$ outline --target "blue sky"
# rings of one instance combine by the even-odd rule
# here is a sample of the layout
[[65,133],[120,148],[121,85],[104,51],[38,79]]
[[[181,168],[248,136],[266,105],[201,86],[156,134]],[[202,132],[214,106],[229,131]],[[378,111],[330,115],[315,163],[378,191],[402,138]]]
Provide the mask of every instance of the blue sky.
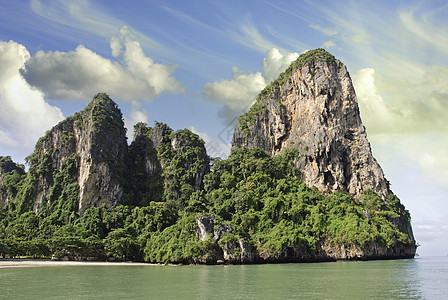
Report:
[[143,121],[151,125],[157,120],[168,123],[173,129],[189,128],[200,135],[206,142],[210,155],[224,157],[229,154],[233,121],[249,107],[260,90],[285,69],[298,55],[306,50],[323,47],[347,65],[356,89],[362,118],[375,156],[392,185],[392,189],[411,212],[416,239],[421,245],[419,255],[448,255],[448,93],[448,4],[444,1],[168,1],[66,1],[50,0],[14,1],[0,0],[0,155],[11,155],[15,161],[23,162],[25,157],[31,153],[38,138],[59,121],[83,109],[97,92],[106,92],[120,105],[131,136],[133,123]]

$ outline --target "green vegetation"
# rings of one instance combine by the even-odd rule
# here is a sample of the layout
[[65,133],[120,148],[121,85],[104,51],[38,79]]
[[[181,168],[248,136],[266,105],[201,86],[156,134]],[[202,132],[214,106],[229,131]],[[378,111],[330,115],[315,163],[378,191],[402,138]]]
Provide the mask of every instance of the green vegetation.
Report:
[[[174,132],[170,127],[165,124],[156,122],[156,126],[152,128],[148,127],[143,123],[137,123],[134,127],[136,135],[129,149],[126,180],[126,190],[124,203],[131,205],[148,205],[151,201],[160,202],[169,202],[174,206],[180,208],[185,207],[192,193],[202,188],[202,177],[208,172],[210,160],[205,149],[204,143],[197,135],[186,129]],[[160,144],[153,148],[154,131],[160,137]],[[146,170],[149,164],[152,169],[149,174]]]
[[[16,164],[8,157],[0,157],[0,256],[51,257],[67,257],[142,261],[186,263],[206,261],[224,248],[237,243],[232,254],[235,258],[243,252],[238,243],[241,238],[260,256],[272,261],[281,260],[293,255],[311,260],[323,245],[332,245],[335,249],[355,247],[361,248],[378,245],[388,248],[400,246],[409,247],[414,246],[403,226],[394,225],[408,222],[411,216],[393,193],[385,202],[371,190],[366,191],[360,200],[342,192],[326,195],[306,186],[300,179],[301,175],[294,162],[301,154],[299,150],[288,149],[273,158],[260,149],[235,148],[227,160],[215,159],[211,165],[202,140],[188,129],[175,131],[165,124],[156,122],[154,128],[142,123],[135,124],[134,142],[118,156],[109,150],[110,145],[116,145],[124,135],[121,113],[114,102],[100,93],[84,111],[59,124],[38,141],[34,153],[28,157],[29,171],[25,172],[24,167]],[[105,205],[88,208],[79,216],[79,165],[84,158],[76,154],[72,126],[92,131],[90,153],[106,162],[123,189],[120,205],[109,208]],[[226,232],[217,240],[211,237],[201,242],[197,236],[197,217],[206,215],[216,216],[215,231],[221,225],[231,226],[233,232]],[[255,115],[266,109],[262,104],[256,103],[249,114],[242,117],[245,124],[253,122]]]
[[277,79],[272,82],[262,90],[257,99],[258,100],[265,98],[271,95],[280,89],[280,87],[284,85],[289,78],[291,77],[292,73],[295,69],[303,67],[305,65],[312,63],[313,67],[316,61],[323,61],[338,67],[338,62],[334,56],[328,52],[321,48],[317,49],[308,51],[300,55],[284,72],[279,75]]
[[240,127],[244,134],[248,135],[249,133],[249,127],[253,124],[256,119],[256,117],[264,114],[267,113],[267,109],[266,105],[257,102],[253,104],[248,112],[240,117],[238,123]]
[[[162,180],[177,178],[174,183],[159,182],[164,188],[156,190],[163,194],[153,195],[158,201],[118,206],[108,209],[104,206],[88,208],[81,218],[71,204],[78,191],[70,188],[70,164],[76,161],[76,156],[67,162],[67,166],[54,181],[68,187],[58,191],[55,185],[48,209],[37,214],[31,211],[16,215],[6,208],[1,211],[0,232],[0,251],[3,255],[39,257],[60,256],[95,257],[99,259],[113,258],[123,260],[188,263],[193,262],[219,247],[232,242],[239,236],[255,248],[259,254],[267,255],[272,259],[280,259],[288,248],[310,258],[324,241],[337,245],[364,247],[374,242],[389,247],[399,244],[412,245],[408,235],[398,230],[392,223],[399,215],[409,219],[409,214],[392,193],[386,204],[371,190],[365,192],[362,200],[356,200],[348,194],[338,192],[328,197],[306,186],[300,179],[300,171],[293,166],[293,159],[300,154],[292,149],[272,158],[260,149],[235,149],[227,160],[216,160],[210,173],[205,176],[203,189],[183,188],[184,183],[193,186],[192,177],[184,168],[183,158],[189,155],[198,157],[192,145],[204,143],[185,130],[168,134],[191,146],[185,146],[179,155],[161,144],[157,154],[166,159],[167,167],[159,174]],[[225,234],[218,242],[211,238],[201,242],[196,236],[196,216],[212,214],[233,228],[234,234]],[[192,165],[203,162],[193,159]]]

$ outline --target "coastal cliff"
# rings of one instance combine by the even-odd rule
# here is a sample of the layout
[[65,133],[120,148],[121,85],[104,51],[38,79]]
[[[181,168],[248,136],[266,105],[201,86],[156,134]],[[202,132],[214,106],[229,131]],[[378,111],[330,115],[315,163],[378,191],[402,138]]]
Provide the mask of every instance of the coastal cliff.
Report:
[[128,146],[122,114],[116,103],[105,94],[97,94],[85,109],[61,122],[40,138],[33,153],[27,159],[29,170],[13,162],[10,157],[0,157],[0,257],[26,256],[84,260],[128,260],[164,263],[234,264],[406,258],[414,257],[417,245],[413,236],[409,213],[390,189],[381,168],[372,155],[365,129],[361,121],[355,93],[346,67],[325,50],[317,49],[303,54],[276,80],[263,90],[249,112],[240,118],[234,133],[231,154],[227,159],[210,159],[206,152],[204,140],[187,129],[174,131],[167,124],[156,122],[153,127],[138,122],[134,127],[134,138]]
[[303,54],[276,80],[263,90],[249,112],[240,118],[233,136],[232,147],[260,148],[272,155],[280,154],[284,149],[293,148],[298,149],[301,155],[295,163],[302,173],[302,180],[308,185],[317,187],[320,191],[330,194],[335,191],[346,191],[358,197],[367,189],[372,189],[385,200],[389,195],[388,185],[381,168],[373,157],[364,126],[361,121],[356,95],[351,79],[346,67],[331,54],[322,49],[317,49]]
[[123,175],[125,158],[127,151],[127,145],[124,125],[121,112],[115,103],[106,94],[98,94],[83,111],[61,122],[49,131],[37,143],[34,153],[27,158],[30,165],[29,172],[36,184],[30,187],[30,193],[35,195],[32,205],[33,209],[36,213],[49,206],[66,205],[69,200],[71,209],[77,210],[81,215],[88,207],[105,205],[109,208],[119,203],[123,192],[123,187],[120,181]]

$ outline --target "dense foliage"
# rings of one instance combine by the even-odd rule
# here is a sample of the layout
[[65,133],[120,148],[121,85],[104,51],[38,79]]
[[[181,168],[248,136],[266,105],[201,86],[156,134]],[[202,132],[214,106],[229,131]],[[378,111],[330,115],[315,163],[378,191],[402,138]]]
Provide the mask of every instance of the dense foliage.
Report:
[[[370,243],[377,243],[391,247],[397,244],[410,245],[411,241],[406,233],[398,230],[392,223],[400,216],[409,219],[409,214],[392,193],[386,203],[372,191],[366,191],[360,201],[340,191],[328,197],[300,182],[300,173],[293,163],[298,153],[292,149],[272,158],[260,149],[234,149],[227,160],[215,160],[210,171],[203,180],[203,187],[196,189],[184,161],[201,166],[203,157],[197,152],[203,143],[186,131],[168,134],[170,142],[176,134],[178,139],[193,138],[181,152],[167,148],[171,143],[162,144],[153,155],[163,157],[167,165],[159,171],[159,180],[151,183],[163,186],[148,194],[136,192],[127,196],[144,197],[144,201],[135,198],[131,204],[118,206],[108,209],[104,206],[88,208],[80,217],[73,205],[77,190],[70,186],[70,162],[65,170],[57,175],[54,187],[54,204],[36,214],[30,210],[24,212],[15,210],[7,205],[0,213],[0,255],[41,257],[56,256],[87,257],[156,262],[194,262],[228,240],[235,239],[234,235],[226,235],[218,242],[211,238],[201,242],[196,235],[198,215],[213,214],[222,222],[231,226],[236,236],[243,239],[255,248],[260,255],[268,255],[273,258],[280,257],[288,248],[305,253],[314,253],[321,243],[326,242],[338,245],[357,245],[362,247]],[[177,178],[174,182],[166,183],[167,178]],[[184,160],[190,154],[190,159]]]
[[[297,150],[287,149],[273,158],[260,149],[235,148],[227,160],[215,159],[211,165],[202,138],[186,129],[175,131],[165,124],[156,122],[153,128],[142,122],[135,125],[135,136],[131,145],[127,147],[121,111],[106,94],[98,94],[86,109],[58,124],[37,142],[35,151],[27,159],[30,168],[26,173],[24,166],[15,164],[10,157],[0,157],[0,257],[68,257],[74,259],[111,259],[156,262],[203,262],[231,244],[234,257],[241,254],[239,241],[243,241],[261,257],[275,262],[294,252],[310,259],[323,246],[364,248],[373,245],[391,248],[399,245],[414,246],[404,225],[411,218],[396,196],[391,193],[386,202],[369,189],[360,200],[342,192],[326,195],[304,184],[295,163],[300,154]],[[123,190],[117,207],[94,203],[81,210],[80,195],[80,164],[86,160],[97,161],[106,169],[110,169],[110,178],[103,179]],[[198,217],[213,216],[214,229],[227,228],[218,238],[211,237],[200,240],[198,236]],[[320,48],[300,56],[293,65],[305,64],[317,58],[333,63],[335,58]],[[257,102],[240,120],[247,128],[266,107]]]

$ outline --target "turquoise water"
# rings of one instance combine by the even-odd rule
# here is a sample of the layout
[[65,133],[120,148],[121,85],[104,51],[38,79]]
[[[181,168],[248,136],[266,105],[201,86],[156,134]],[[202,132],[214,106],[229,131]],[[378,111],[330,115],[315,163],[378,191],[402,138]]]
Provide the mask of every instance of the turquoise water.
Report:
[[407,260],[297,264],[285,264],[226,266],[93,266],[86,265],[76,266],[21,267],[0,268],[0,298],[11,299],[299,299],[448,299],[448,257],[425,257]]

